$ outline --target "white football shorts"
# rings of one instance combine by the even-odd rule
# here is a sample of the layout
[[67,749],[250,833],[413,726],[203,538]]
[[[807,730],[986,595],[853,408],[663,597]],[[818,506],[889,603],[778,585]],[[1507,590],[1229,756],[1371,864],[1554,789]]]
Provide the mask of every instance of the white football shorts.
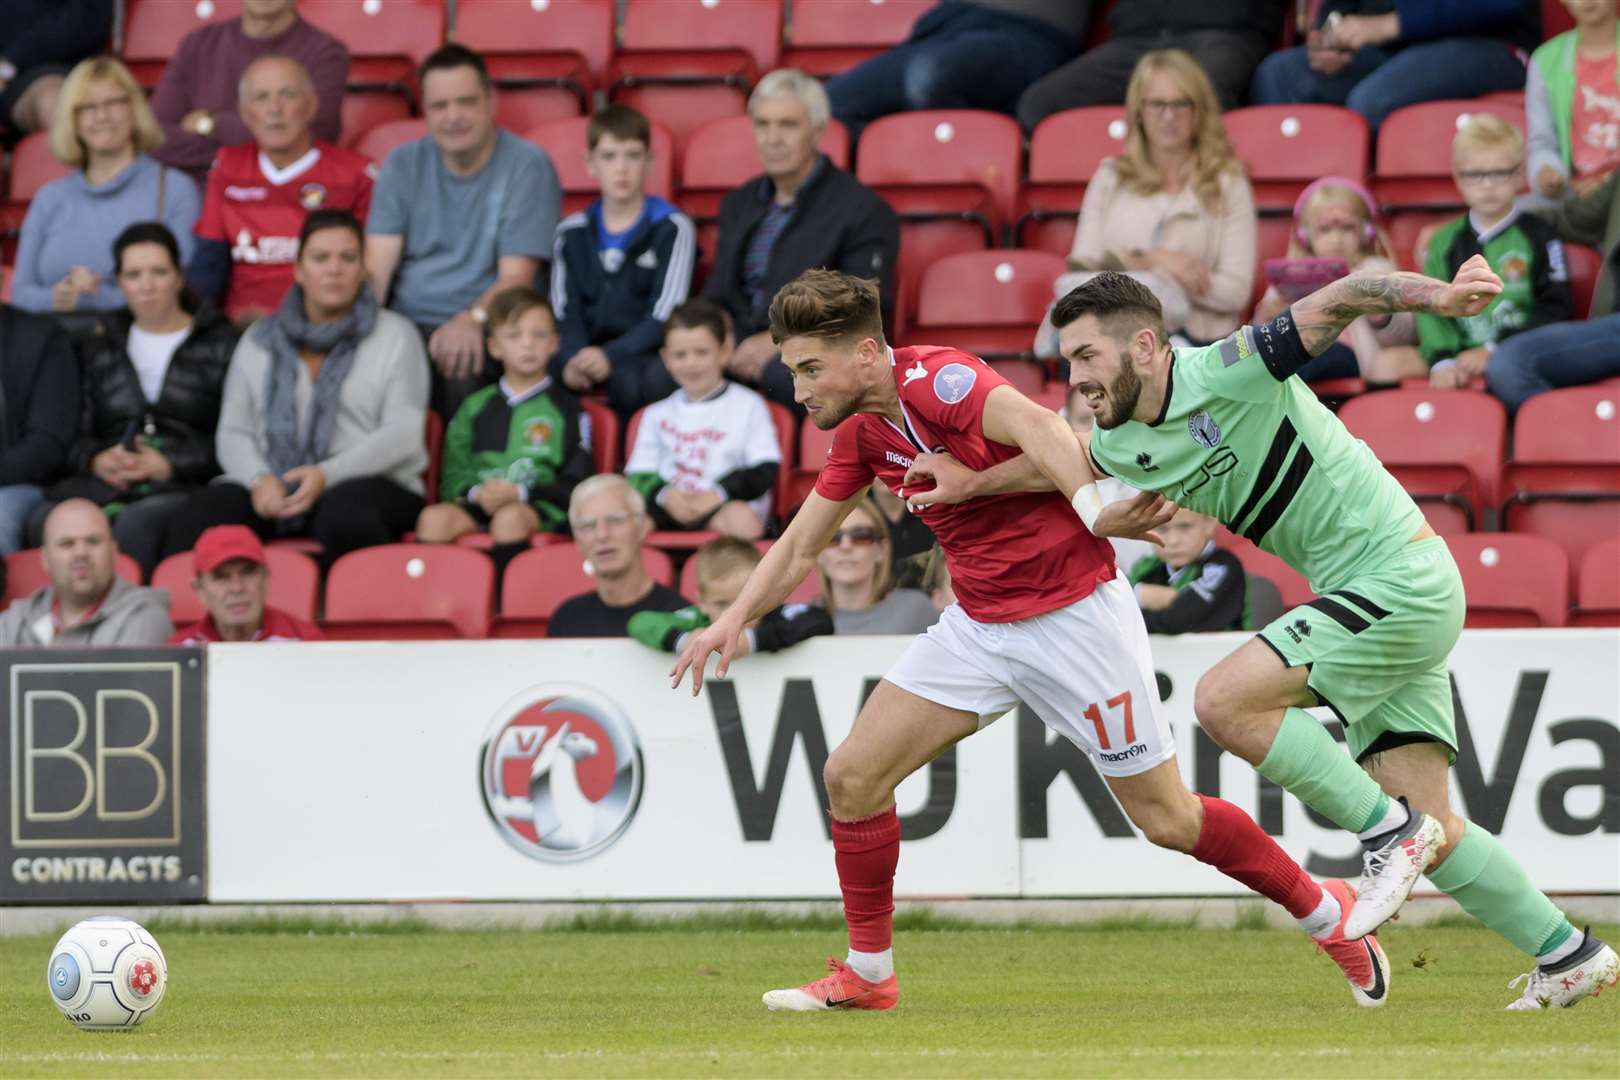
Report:
[[952,604],[928,631],[917,638],[885,677],[896,686],[934,703],[979,715],[981,728],[1024,700],[1048,726],[1086,751],[1101,774],[1123,777],[1140,774],[1173,757],[1176,745],[1161,708],[1146,629],[1130,585],[1117,577],[1098,586],[1092,594],[1056,611],[1008,623],[980,623]]

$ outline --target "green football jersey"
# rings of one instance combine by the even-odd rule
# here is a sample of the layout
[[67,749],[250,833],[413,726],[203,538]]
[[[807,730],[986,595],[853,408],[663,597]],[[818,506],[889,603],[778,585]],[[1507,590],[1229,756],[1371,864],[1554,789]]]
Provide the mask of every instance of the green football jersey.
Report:
[[1354,437],[1296,375],[1278,381],[1259,354],[1254,327],[1244,327],[1221,342],[1203,348],[1176,349],[1168,378],[1164,409],[1154,423],[1131,421],[1110,430],[1093,429],[1090,453],[1101,468],[1139,489],[1160,492],[1177,504],[1208,514],[1304,574],[1319,594],[1342,587],[1358,573],[1398,552],[1425,523],[1420,510],[1364,443]]

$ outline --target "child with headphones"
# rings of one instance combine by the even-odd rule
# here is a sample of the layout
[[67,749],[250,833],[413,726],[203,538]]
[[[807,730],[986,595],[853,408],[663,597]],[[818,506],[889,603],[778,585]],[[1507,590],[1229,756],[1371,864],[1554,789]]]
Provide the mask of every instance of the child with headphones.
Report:
[[[1255,310],[1254,323],[1271,320],[1291,302],[1345,274],[1360,271],[1387,271],[1395,268],[1392,246],[1383,230],[1373,197],[1359,184],[1347,178],[1331,176],[1314,181],[1301,192],[1294,207],[1293,226],[1287,258],[1267,260],[1263,268],[1272,283]],[[1427,376],[1428,370],[1417,348],[1416,322],[1410,312],[1375,319],[1369,315],[1356,320],[1331,347],[1299,372],[1306,381],[1359,377],[1375,383],[1392,383],[1406,377]]]

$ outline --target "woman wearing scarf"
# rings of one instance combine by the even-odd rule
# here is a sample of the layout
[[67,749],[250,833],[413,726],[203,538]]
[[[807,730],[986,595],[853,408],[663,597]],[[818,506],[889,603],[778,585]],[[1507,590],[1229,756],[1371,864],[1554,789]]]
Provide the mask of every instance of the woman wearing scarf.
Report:
[[189,550],[204,529],[219,524],[243,524],[265,539],[307,535],[320,542],[327,563],[351,550],[395,541],[413,525],[424,504],[422,474],[427,462],[423,431],[429,389],[427,360],[417,330],[405,317],[380,308],[364,277],[362,227],[347,211],[321,210],[310,213],[301,229],[294,281],[276,313],[254,324],[237,346],[226,381],[215,447],[224,475],[174,515],[166,538],[165,553]]

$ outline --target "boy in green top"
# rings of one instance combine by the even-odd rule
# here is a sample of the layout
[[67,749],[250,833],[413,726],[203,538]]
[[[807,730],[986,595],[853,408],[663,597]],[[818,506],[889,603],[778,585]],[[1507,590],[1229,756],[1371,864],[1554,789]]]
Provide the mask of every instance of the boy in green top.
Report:
[[[1166,341],[1158,302],[1149,290],[1122,274],[1101,274],[1060,300],[1052,315],[1071,374],[1097,416],[1088,451],[1096,467],[1145,492],[1130,509],[1143,525],[1161,523],[1165,498],[1211,515],[1308,576],[1319,598],[1286,613],[1204,676],[1195,693],[1198,722],[1217,742],[1364,842],[1365,867],[1343,936],[1365,935],[1400,905],[1421,873],[1483,923],[1538,960],[1524,993],[1509,1009],[1567,1006],[1620,982],[1620,959],[1607,944],[1575,929],[1489,831],[1464,820],[1451,806],[1447,773],[1457,745],[1446,658],[1461,630],[1465,605],[1460,576],[1447,548],[1399,484],[1294,374],[1357,317],[1411,310],[1457,320],[1481,314],[1504,288],[1481,254],[1465,261],[1450,284],[1409,273],[1353,274],[1299,301],[1277,319],[1203,348],[1174,349]],[[955,502],[981,495],[1042,488],[1040,474],[1022,457],[977,474],[942,455],[922,455],[905,478],[918,503]],[[1305,708],[1326,705],[1344,720],[1349,756]]]
[[549,302],[529,287],[516,287],[497,294],[488,308],[488,351],[505,368],[501,379],[464,400],[447,429],[443,451],[440,502],[423,509],[416,528],[418,542],[448,543],[469,532],[488,530],[498,569],[528,546],[533,533],[565,530],[570,493],[593,469],[588,433],[577,398],[547,375],[547,366],[557,351],[558,335]]

